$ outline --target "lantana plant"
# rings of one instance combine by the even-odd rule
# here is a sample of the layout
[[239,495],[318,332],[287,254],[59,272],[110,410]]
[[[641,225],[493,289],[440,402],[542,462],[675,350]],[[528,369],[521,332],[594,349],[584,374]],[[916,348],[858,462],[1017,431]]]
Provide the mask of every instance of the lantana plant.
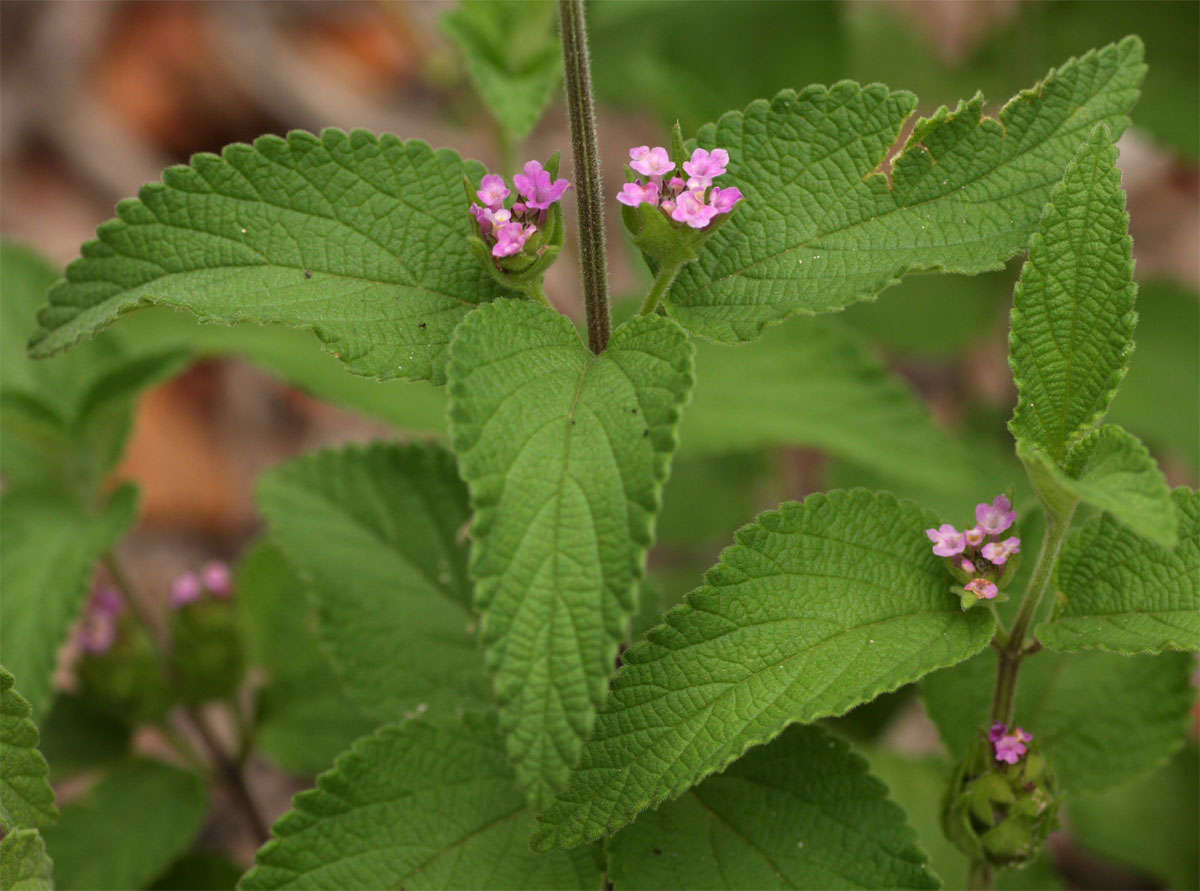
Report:
[[[6,452],[4,620],[0,875],[48,888],[52,856],[64,887],[148,885],[156,870],[94,849],[106,803],[145,856],[185,848],[206,808],[205,775],[221,783],[261,845],[239,888],[876,888],[991,887],[998,871],[1041,865],[1061,806],[1154,769],[1183,746],[1193,701],[1190,652],[1200,648],[1200,498],[1169,486],[1149,451],[1124,428],[1102,423],[1133,348],[1136,292],[1117,150],[1145,71],[1137,36],[1069,60],[987,118],[980,95],[916,118],[912,93],[848,81],[779,92],[684,135],[682,128],[629,149],[623,185],[602,183],[582,0],[557,4],[572,164],[528,159],[513,176],[421,142],[360,131],[293,132],[194,156],[124,202],[56,282],[30,274],[45,298],[28,348],[50,371],[6,385],[4,407],[34,447]],[[960,485],[955,503],[977,505],[971,523],[874,488],[831,489],[747,518],[715,564],[667,611],[645,569],[674,455],[692,437],[740,435],[723,417],[788,375],[795,353],[818,350],[817,375],[857,347],[819,319],[769,364],[741,358],[788,316],[835,313],[917,270],[980,274],[1017,257],[1024,262],[1012,305],[1009,359],[1017,392],[1006,481]],[[290,326],[315,332],[308,363],[322,346],[390,408],[408,398],[400,379],[442,388],[445,437],[320,450],[268,471],[256,487],[266,532],[237,566],[201,565],[161,591],[165,621],[123,568],[116,546],[137,515],[136,492],[103,485],[128,430],[133,395],[187,361],[177,342],[115,339],[153,304],[191,311],[201,324]],[[100,763],[91,805],[56,808],[36,724],[50,738],[56,650],[73,635],[74,696],[114,720],[122,759],[134,727],[153,726],[180,757]],[[888,790],[888,753],[843,739],[847,712],[900,698],[915,685],[951,759],[926,780],[940,820]],[[607,280],[605,215],[617,208],[648,275],[614,331]],[[243,768],[254,751],[317,779],[269,829]],[[917,454],[888,421],[859,449],[925,478],[953,473],[951,450]],[[544,283],[568,240],[578,247],[585,338]],[[509,77],[481,54],[469,67],[485,98],[529,132]],[[465,47],[488,35],[467,5],[447,22]],[[171,820],[130,805],[147,788],[174,802]],[[713,422],[688,427],[708,388],[724,393]],[[544,54],[531,53],[527,95],[546,96]],[[906,390],[887,384],[879,403],[908,410]],[[209,724],[216,713],[235,731],[232,747]]]

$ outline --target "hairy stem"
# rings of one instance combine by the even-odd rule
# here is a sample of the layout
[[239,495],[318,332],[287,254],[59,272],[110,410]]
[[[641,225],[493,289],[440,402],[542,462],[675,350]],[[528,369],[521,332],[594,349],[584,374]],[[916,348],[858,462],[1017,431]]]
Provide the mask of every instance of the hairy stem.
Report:
[[[267,824],[253,799],[239,765],[226,753],[203,713],[195,707],[183,706],[180,712],[200,739],[227,786],[234,800],[242,811],[259,845],[270,839]],[[177,686],[175,672],[167,653],[164,630],[153,618],[151,611],[132,585],[114,553],[110,552],[103,557],[103,562],[114,584],[122,592],[131,612],[144,629],[154,645],[160,663],[168,681]],[[169,732],[167,738],[178,745],[178,741]],[[186,755],[191,746],[180,747]]]
[[662,266],[656,277],[651,290],[647,296],[641,309],[641,315],[647,315],[655,310],[661,298],[670,287],[685,262],[680,262]]
[[593,353],[601,353],[607,345],[611,332],[611,324],[607,278],[603,202],[586,26],[583,0],[558,0],[566,93],[576,180],[581,262],[589,344]]

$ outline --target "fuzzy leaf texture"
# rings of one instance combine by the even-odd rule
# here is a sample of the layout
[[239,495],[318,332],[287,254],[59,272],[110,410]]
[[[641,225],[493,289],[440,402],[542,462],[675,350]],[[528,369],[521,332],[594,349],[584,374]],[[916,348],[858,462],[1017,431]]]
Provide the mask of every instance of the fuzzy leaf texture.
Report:
[[53,876],[53,865],[46,851],[45,843],[38,831],[34,829],[21,829],[8,833],[0,842],[0,891],[51,891],[54,887]]
[[551,100],[561,75],[560,49],[556,34],[554,4],[543,0],[460,0],[459,5],[441,18],[441,28],[462,54],[468,74],[478,94],[504,129],[509,143],[518,143],[527,137]]
[[[1063,654],[1044,651],[1023,661],[1015,698],[1014,722],[1034,734],[1065,790],[1074,793],[1106,789],[1151,770],[1180,748],[1185,740],[1196,693],[1189,680],[1195,657],[1181,652],[1130,658],[1106,653]],[[988,725],[996,665],[995,652],[988,651],[961,665],[930,675],[921,683],[921,695],[948,748],[956,759],[961,758],[980,729]]]
[[345,691],[364,712],[385,722],[428,709],[450,712],[459,707],[487,703],[488,691],[473,633],[474,620],[468,608],[467,551],[458,537],[469,516],[466,491],[457,474],[453,457],[441,447],[379,444],[309,454],[268,473],[260,482],[258,501],[284,556],[303,581],[317,610],[318,632],[330,654]]
[[14,689],[15,678],[0,665],[0,827],[7,831],[19,828],[39,828],[51,825],[59,819],[54,796],[48,781],[49,770],[45,759],[38,749],[39,733],[31,718],[31,710],[27,701]]
[[1179,520],[1179,545],[1169,550],[1137,536],[1107,515],[1093,517],[1070,536],[1057,563],[1055,611],[1050,621],[1036,628],[1037,639],[1049,648],[1067,652],[1096,649],[1126,654],[1159,652],[1168,649],[1200,651],[1200,496],[1195,492],[1178,488],[1171,495]]
[[1029,246],[1029,255],[1014,293],[1010,339],[1010,359],[1019,399],[1010,427],[1017,440],[1035,445],[1064,467],[1072,444],[1103,417],[1127,368],[1136,320],[1131,242],[1116,150],[1104,128],[1097,127],[1078,151],[1055,190]]
[[933,515],[884,493],[850,490],[816,495],[765,513],[740,531],[705,581],[642,642],[629,649],[568,788],[546,815],[533,844],[540,849],[573,845],[614,831],[632,820],[639,811],[676,796],[737,758],[747,747],[769,741],[790,724],[838,714],[944,666],[960,663],[987,645],[994,631],[994,617],[980,609],[963,614],[940,560],[931,553],[924,529],[936,525]]
[[600,887],[600,872],[589,850],[540,856],[529,852],[527,841],[533,818],[504,756],[502,739],[492,719],[471,716],[454,722],[414,721],[382,728],[339,757],[333,769],[319,776],[316,788],[295,796],[292,809],[272,827],[272,839],[257,852],[256,865],[239,883],[242,891],[290,888],[375,888],[434,889],[457,888],[520,889],[594,889]]
[[1009,101],[996,119],[982,117],[982,95],[918,121],[889,178],[878,170],[917,104],[916,96],[877,84],[862,87],[850,81],[781,92],[771,100],[759,100],[699,130],[696,142],[704,148],[723,147],[730,152],[729,178],[746,196],[727,222],[703,247],[698,261],[683,268],[668,295],[669,311],[688,329],[709,338],[732,342],[756,338],[764,326],[795,312],[828,312],[873,296],[910,270],[934,269],[971,274],[996,268],[1025,247],[1053,187],[1082,140],[1099,124],[1105,124],[1116,138],[1125,128],[1145,70],[1141,40],[1131,37],[1066,63],[1039,84]]
[[538,806],[545,806],[562,786],[590,729],[596,707],[603,701],[619,643],[625,638],[671,455],[677,445],[676,426],[692,382],[692,348],[679,326],[660,316],[636,317],[617,329],[602,356],[587,351],[568,318],[533,303],[503,302],[479,309],[462,324],[452,344],[449,377],[451,438],[474,508],[471,563],[488,665],[501,706],[501,721],[520,784]]
[[91,582],[96,561],[116,543],[137,517],[137,493],[133,486],[124,486],[96,513],[89,512],[72,499],[56,493],[29,489],[5,492],[0,498],[0,592],[0,660],[21,682],[22,693],[38,716],[50,704],[52,680],[57,654],[81,608]]
[[328,129],[318,136],[301,131],[227,146],[220,155],[196,154],[189,165],[166,169],[162,182],[145,185],[137,198],[119,203],[117,219],[104,223],[51,291],[30,346],[34,356],[49,356],[104,328],[121,314],[154,302],[188,309],[203,321],[230,325],[238,322],[275,323],[310,330],[355,373],[378,378],[443,379],[444,348],[455,326],[472,307],[502,293],[466,248],[469,215],[461,177],[479,179],[483,167],[416,140]]
[[818,726],[793,726],[770,744],[751,750],[719,775],[710,777],[680,798],[643,815],[608,842],[608,874],[616,891],[628,889],[733,889],[936,888],[941,886],[924,865],[926,860],[900,807],[888,799],[888,789],[868,772],[868,764],[842,741]]
[[56,885],[62,891],[73,889],[124,889],[145,887],[189,847],[204,824],[208,806],[208,790],[199,775],[156,761],[140,759],[129,762],[106,775],[79,798],[63,809],[59,825],[45,831],[46,845],[54,862]]

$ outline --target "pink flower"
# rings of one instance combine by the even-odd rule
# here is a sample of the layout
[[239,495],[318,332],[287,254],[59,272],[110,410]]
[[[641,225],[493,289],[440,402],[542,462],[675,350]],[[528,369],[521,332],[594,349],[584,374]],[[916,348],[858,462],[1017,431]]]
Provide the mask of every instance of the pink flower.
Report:
[[[524,165],[524,173],[515,175],[513,181],[519,193],[525,200],[527,207],[542,210],[548,209],[551,205],[559,201],[565,191],[571,185],[567,179],[559,179],[552,182],[550,174],[537,160],[531,160]],[[507,254],[498,254],[499,257]]]
[[998,591],[997,586],[992,582],[982,578],[976,578],[965,585],[964,589],[973,593],[980,599],[990,600],[996,598]]
[[718,213],[729,213],[743,197],[742,193],[735,187],[720,188],[714,187],[711,192],[710,199],[712,206],[716,209]]
[[989,730],[988,737],[991,742],[995,743],[1007,733],[1007,726],[1001,722],[997,722],[992,724]]
[[499,208],[510,193],[502,177],[496,174],[489,174],[482,177],[481,187],[476,193],[480,201],[494,209]]
[[690,176],[687,183],[688,189],[701,188],[706,188],[711,185],[713,178],[725,174],[729,160],[729,153],[723,149],[715,149],[710,152],[699,147],[693,153],[690,160],[683,163],[683,169]]
[[94,590],[90,598],[88,606],[89,612],[96,614],[104,614],[112,616],[117,616],[124,612],[125,605],[120,593],[116,588],[106,585],[101,585]]
[[644,203],[653,205],[658,203],[659,191],[659,186],[655,181],[645,185],[635,182],[626,182],[617,197],[618,202],[631,207],[636,207]]
[[982,550],[983,557],[995,565],[1004,565],[1010,555],[1020,553],[1020,539],[1016,537],[1010,537],[1001,542],[991,542],[985,545]]
[[199,576],[192,572],[185,572],[176,577],[172,583],[169,598],[169,602],[172,607],[178,609],[199,599],[202,593],[202,585]]
[[671,161],[666,148],[660,146],[652,148],[644,145],[629,149],[630,160],[629,165],[632,170],[644,176],[660,177],[675,169],[675,164]]
[[999,723],[993,725],[989,733],[989,739],[993,745],[996,760],[1012,765],[1017,763],[1027,752],[1026,743],[1033,741],[1033,735],[1016,726],[1012,734],[1008,734],[1006,725]]
[[965,536],[950,524],[944,524],[936,529],[929,529],[925,530],[927,536],[934,544],[933,553],[938,556],[947,557],[959,554],[965,549]]
[[960,560],[959,566],[964,572],[973,573],[976,571],[976,567],[972,561],[964,557]]
[[227,597],[232,593],[232,583],[230,569],[226,563],[219,561],[211,561],[204,566],[201,572],[205,587],[212,593],[222,598]]
[[509,222],[497,227],[497,242],[493,247],[491,253],[497,257],[505,257],[518,253],[523,250],[526,242],[537,230],[533,225],[525,226],[516,222]]
[[674,176],[668,182],[667,187],[668,193],[674,196],[678,196],[686,187],[685,181],[680,176]]
[[965,531],[965,536],[967,545],[974,548],[982,544],[986,536],[984,532],[980,527],[977,526]]
[[983,531],[991,535],[997,535],[1008,529],[1016,519],[1017,513],[1011,509],[1010,500],[1004,495],[997,495],[992,504],[980,503],[976,506],[976,519]]
[[704,203],[704,193],[702,189],[694,189],[684,192],[679,196],[671,213],[671,218],[679,222],[685,223],[690,227],[696,229],[702,229],[709,225],[718,212],[717,209]]

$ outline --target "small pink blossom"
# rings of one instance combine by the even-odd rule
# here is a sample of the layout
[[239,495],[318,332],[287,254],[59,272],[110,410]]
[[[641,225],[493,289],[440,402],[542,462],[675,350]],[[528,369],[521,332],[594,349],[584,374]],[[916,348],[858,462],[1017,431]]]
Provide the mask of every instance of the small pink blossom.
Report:
[[683,192],[678,198],[675,207],[671,213],[671,218],[678,222],[682,222],[695,229],[702,229],[709,225],[718,212],[717,209],[704,203],[704,193],[700,188]]
[[965,572],[973,574],[976,570],[975,564],[970,560],[964,557],[959,561],[959,567]]
[[202,585],[200,577],[195,572],[185,572],[176,577],[172,583],[169,598],[169,602],[172,607],[177,609],[198,600],[202,594]]
[[506,198],[510,195],[510,191],[507,187],[502,177],[496,174],[489,174],[482,177],[481,187],[476,193],[479,199],[483,204],[497,210]]
[[667,198],[660,202],[660,208],[669,215],[673,214],[676,207],[676,203],[675,200]]
[[1002,722],[994,722],[991,726],[988,733],[988,737],[991,742],[995,743],[1007,733],[1007,726]]
[[742,193],[735,187],[720,188],[714,187],[711,192],[710,197],[710,201],[713,207],[720,213],[729,213],[743,197]]
[[989,734],[989,739],[992,743],[996,760],[1012,765],[1018,763],[1027,752],[1027,743],[1032,742],[1033,736],[1021,727],[1016,727],[1011,734],[1007,733],[1007,727],[1002,723],[992,724]]
[[686,184],[683,178],[676,176],[668,180],[667,189],[672,196],[677,196],[686,188]]
[[636,182],[626,182],[617,197],[618,202],[631,207],[636,207],[644,203],[653,205],[658,203],[659,191],[659,185],[654,182],[643,185]]
[[976,506],[975,513],[978,524],[985,532],[991,535],[997,535],[1007,530],[1016,519],[1017,514],[1011,507],[1011,501],[1004,495],[997,495],[992,504],[980,503]]
[[525,226],[516,222],[508,222],[497,228],[497,242],[493,247],[491,253],[497,257],[505,257],[518,253],[523,250],[526,242],[537,230],[533,225]]
[[644,176],[659,177],[665,175],[675,169],[675,165],[670,159],[667,149],[661,146],[652,148],[644,145],[629,149],[630,160],[629,165],[632,170]]
[[515,175],[513,181],[519,193],[525,200],[527,207],[542,210],[548,209],[551,205],[559,201],[570,184],[568,180],[562,178],[552,181],[550,173],[543,168],[540,162],[532,160],[524,164],[524,173]]
[[226,563],[219,561],[211,561],[203,567],[201,573],[205,587],[213,594],[223,598],[228,597],[232,592],[232,581],[229,567]]
[[994,583],[986,579],[981,578],[977,578],[964,585],[964,589],[973,593],[980,599],[989,600],[994,599],[998,593],[998,588]]
[[88,606],[89,612],[114,616],[119,615],[124,612],[125,606],[123,598],[117,589],[108,585],[101,585],[96,588],[91,595]]
[[1009,557],[1020,552],[1020,539],[1016,537],[1010,537],[1000,542],[991,542],[985,545],[982,550],[983,557],[995,565],[1004,565]]
[[947,557],[959,554],[965,549],[965,539],[964,534],[960,532],[953,526],[949,524],[944,524],[936,529],[929,529],[925,530],[927,536],[934,544],[933,553],[938,556]]
[[981,527],[977,526],[966,530],[964,534],[966,539],[967,545],[973,548],[979,546],[984,542],[986,535]]
[[689,161],[683,163],[683,169],[690,176],[687,183],[688,189],[701,188],[706,188],[711,185],[714,178],[725,173],[729,162],[729,155],[726,150],[718,148],[710,152],[698,147],[693,153]]

